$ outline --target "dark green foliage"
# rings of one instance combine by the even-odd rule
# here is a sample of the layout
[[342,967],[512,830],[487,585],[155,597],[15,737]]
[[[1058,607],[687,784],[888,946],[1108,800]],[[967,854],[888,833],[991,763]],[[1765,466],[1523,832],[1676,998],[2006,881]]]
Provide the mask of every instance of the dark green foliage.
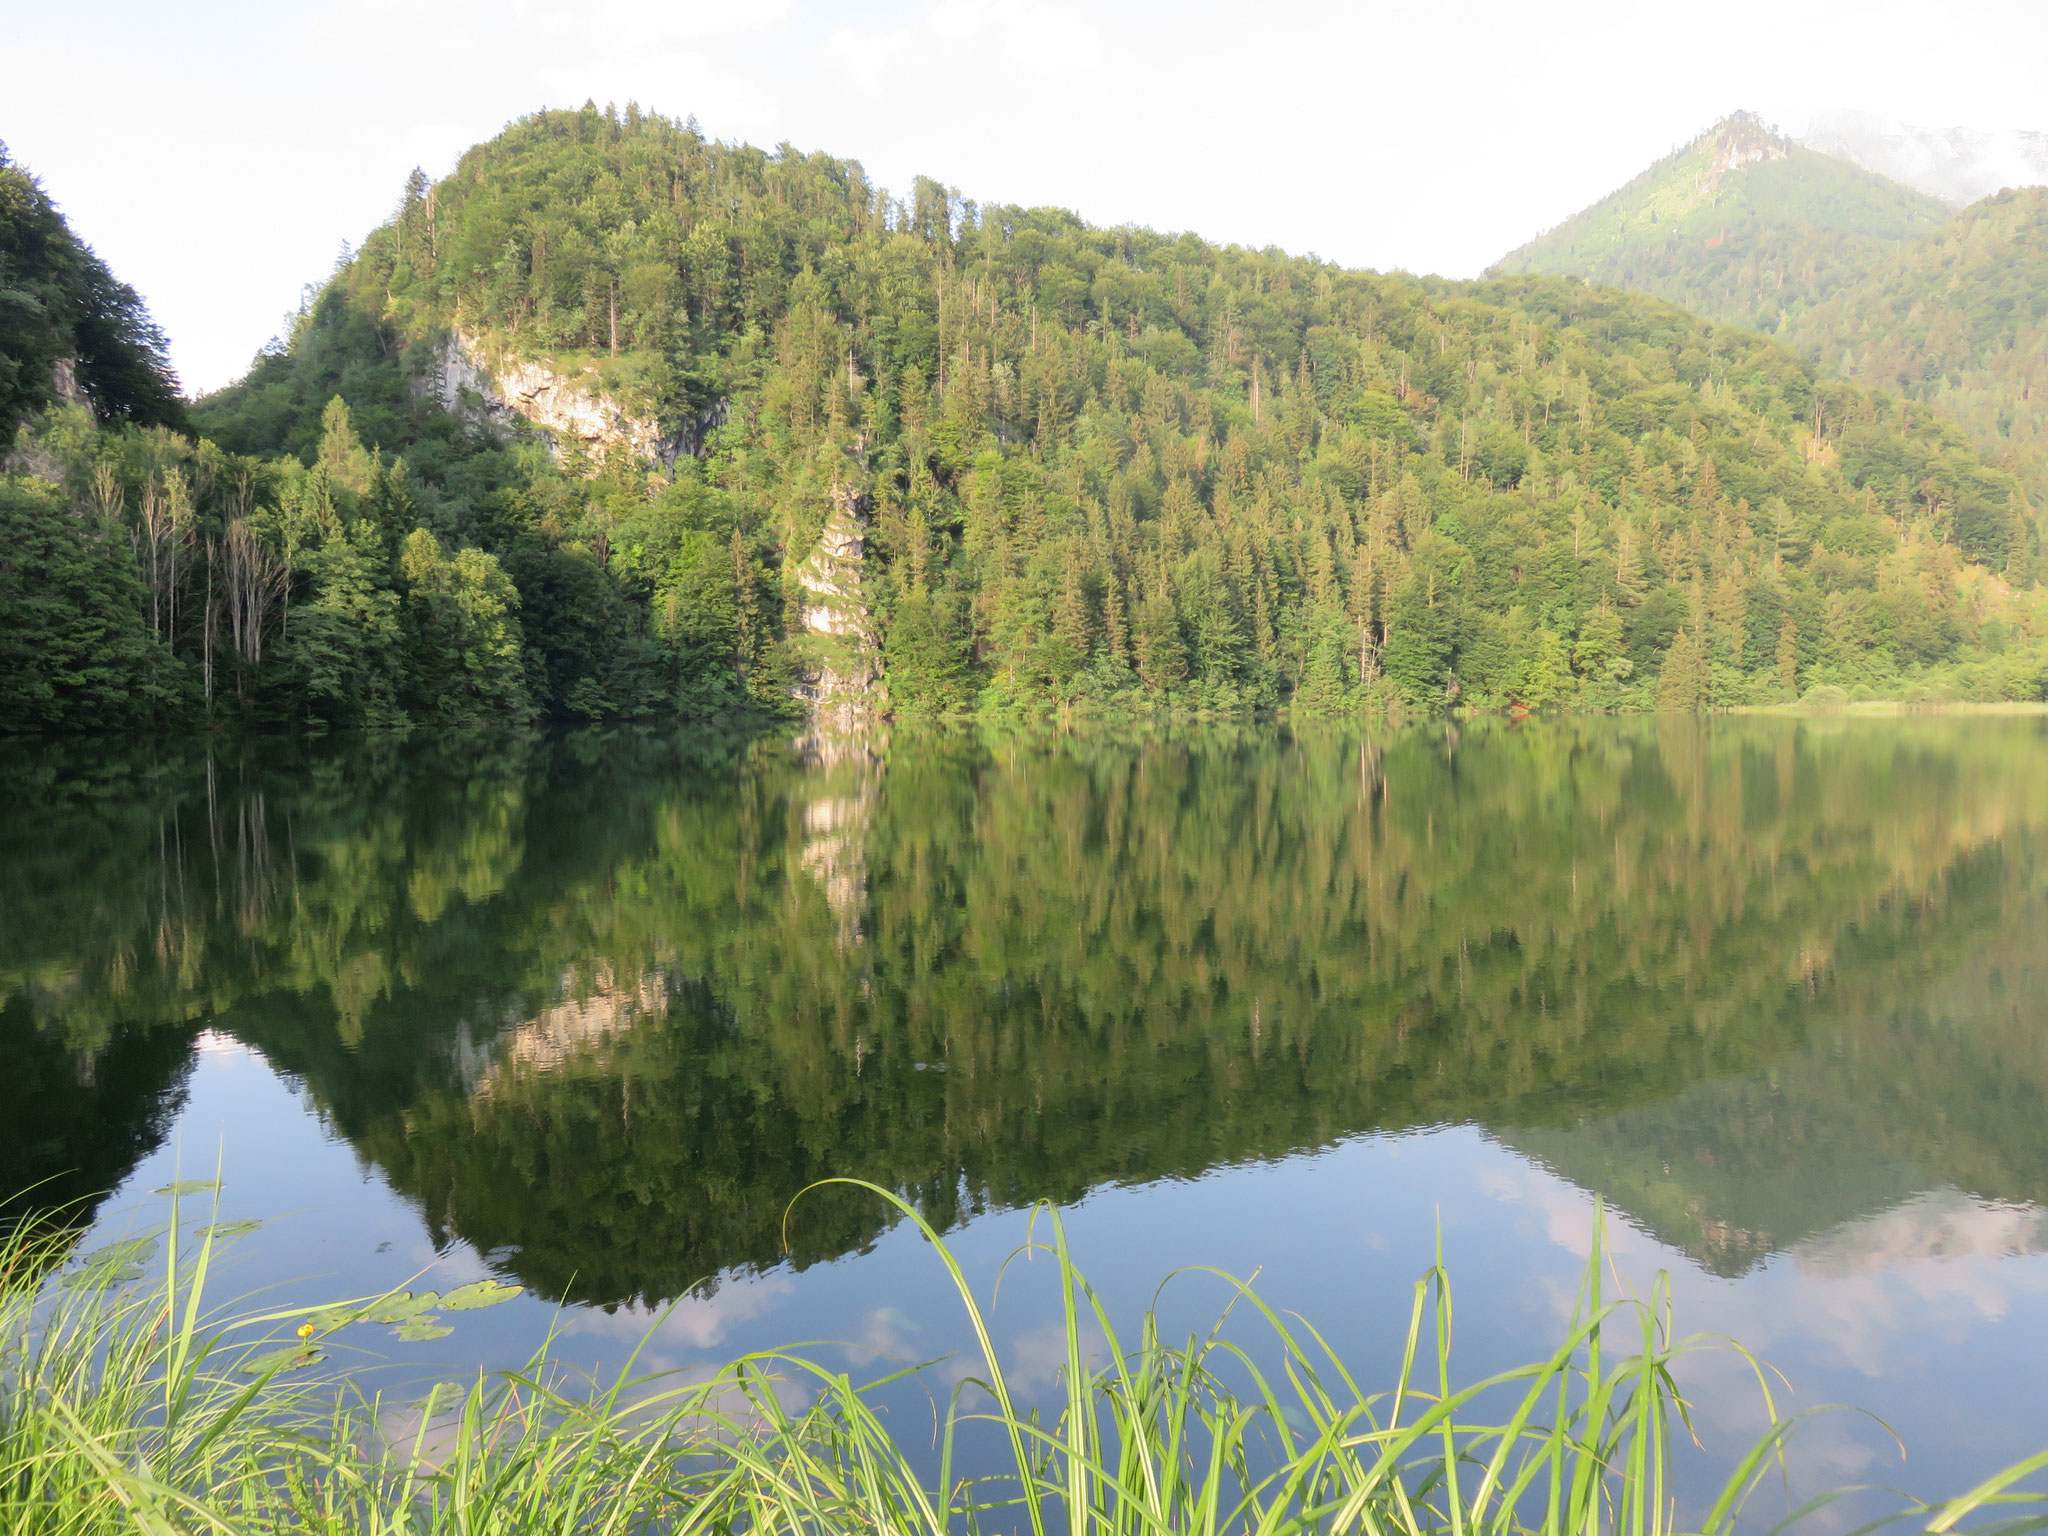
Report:
[[184,406],[167,359],[165,339],[134,290],[123,283],[72,233],[38,182],[13,162],[0,144],[0,432],[10,432],[21,417],[48,406],[63,391],[75,390],[102,420],[125,420],[145,425],[176,425],[183,421]]
[[161,696],[172,659],[154,639],[142,616],[143,597],[123,526],[82,515],[51,486],[24,478],[0,480],[0,718],[16,729],[114,728],[138,724]]

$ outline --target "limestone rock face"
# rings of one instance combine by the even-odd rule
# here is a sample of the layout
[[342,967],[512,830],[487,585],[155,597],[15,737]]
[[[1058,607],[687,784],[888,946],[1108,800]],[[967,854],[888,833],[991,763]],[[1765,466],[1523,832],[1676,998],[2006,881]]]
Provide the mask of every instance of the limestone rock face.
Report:
[[818,728],[858,732],[887,716],[888,702],[882,678],[878,637],[862,589],[865,542],[864,509],[858,497],[835,486],[832,511],[816,545],[796,571],[801,595],[797,627],[802,646],[802,677],[796,689]]
[[494,353],[482,341],[455,329],[443,333],[424,371],[414,379],[415,392],[463,418],[501,428],[520,418],[540,429],[558,458],[573,445],[594,456],[620,450],[666,469],[680,456],[699,452],[705,435],[724,419],[723,403],[667,432],[652,418],[637,416],[592,383],[560,375],[539,363]]
[[52,389],[57,402],[67,406],[90,406],[90,401],[77,378],[77,359],[72,357],[57,358],[52,367]]

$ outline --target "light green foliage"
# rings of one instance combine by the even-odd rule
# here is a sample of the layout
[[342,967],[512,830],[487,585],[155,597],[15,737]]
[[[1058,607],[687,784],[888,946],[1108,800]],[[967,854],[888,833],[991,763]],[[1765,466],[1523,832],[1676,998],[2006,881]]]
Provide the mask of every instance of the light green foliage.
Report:
[[[1713,320],[1767,329],[1838,376],[1934,405],[1969,434],[1985,461],[2016,473],[2023,496],[1982,498],[1971,537],[1999,544],[2015,581],[2031,582],[2039,550],[2038,517],[2048,505],[2048,391],[2039,383],[2048,367],[2048,193],[2038,188],[2001,192],[1958,213],[1881,177],[1772,135],[1753,119],[1738,115],[1647,171],[1619,191],[1500,261],[1495,271],[1565,273],[1661,296]],[[1953,506],[1923,494],[1921,519],[1936,540],[1957,537]],[[1773,516],[1783,553],[1800,554],[1799,519]]]
[[1703,316],[1768,331],[1870,273],[1908,241],[1937,227],[1950,212],[1938,199],[1776,135],[1750,114],[1737,114],[1646,170],[1619,190],[1501,259],[1494,272],[1565,274],[1657,295]]
[[403,540],[397,566],[411,667],[405,699],[414,718],[453,724],[524,720],[531,712],[521,660],[517,592],[494,556],[470,547],[449,556],[432,533],[416,528]]
[[914,586],[898,598],[885,630],[887,675],[900,712],[943,712],[963,708],[972,702],[975,684],[969,629],[954,593],[943,590],[936,593]]
[[403,722],[399,701],[405,643],[397,594],[389,585],[381,545],[362,524],[344,526],[329,520],[315,527],[294,564],[307,578],[305,600],[297,615],[281,614],[277,649],[290,684],[301,692],[304,719],[323,724],[382,726]]
[[[2032,188],[1999,193],[1972,206],[1787,324],[1785,339],[1844,377],[1934,403],[1968,430],[1990,462],[2009,462],[2019,473],[2035,514],[2048,507],[2048,348],[2048,189]],[[2022,509],[2015,512],[2024,526],[2032,518]]]
[[469,1283],[450,1291],[441,1298],[441,1305],[448,1310],[470,1310],[502,1304],[516,1297],[523,1288],[519,1286],[509,1286],[497,1281],[487,1279]]

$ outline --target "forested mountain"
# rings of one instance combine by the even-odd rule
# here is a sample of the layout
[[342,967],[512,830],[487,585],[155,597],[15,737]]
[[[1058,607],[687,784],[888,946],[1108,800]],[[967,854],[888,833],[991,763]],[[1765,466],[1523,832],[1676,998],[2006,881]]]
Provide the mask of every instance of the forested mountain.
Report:
[[[1785,698],[1814,684],[2039,697],[2038,537],[2015,485],[1928,407],[1830,380],[1769,342],[1643,298],[1545,277],[1462,283],[1371,273],[1132,228],[1096,229],[1059,210],[982,207],[928,181],[899,203],[846,160],[708,141],[691,123],[593,108],[524,118],[432,186],[423,177],[242,383],[194,407],[202,444],[158,432],[99,433],[59,411],[17,445],[2,515],[33,535],[0,579],[80,596],[0,620],[0,647],[33,658],[52,625],[75,661],[1,681],[0,712],[17,727],[228,717],[331,725],[780,708],[793,692],[863,711],[1477,707],[1697,707]],[[1912,194],[1898,193],[1887,230],[1920,216]]]
[[2003,192],[1971,206],[1852,285],[1788,322],[1783,339],[1845,377],[1933,403],[1966,428],[1989,457],[2018,473],[2035,508],[2048,506],[2048,187]]
[[1773,332],[1789,316],[1864,276],[1907,242],[1939,226],[1950,210],[1938,199],[1777,134],[1750,113],[1736,113],[1583,212],[1504,257],[1492,270],[1497,274],[1545,273],[1570,275],[1663,297],[1710,319]]
[[178,424],[184,407],[167,359],[165,341],[136,291],[121,282],[71,230],[39,183],[13,161],[0,143],[0,430],[11,434],[21,417],[62,400],[85,405],[102,420],[124,420],[147,424]]
[[2001,192],[1952,215],[1929,194],[1915,193],[1855,164],[1915,166],[1931,188],[1980,183],[1991,165],[2005,162],[2024,181],[2040,135],[1985,136],[1902,129],[1888,136],[1863,118],[1832,119],[1803,147],[1739,113],[1600,203],[1502,260],[1496,271],[1568,273],[1665,297],[1716,321],[1759,326],[1839,376],[1936,405],[1966,429],[1986,459],[2018,475],[2035,515],[2048,505],[2048,189]]

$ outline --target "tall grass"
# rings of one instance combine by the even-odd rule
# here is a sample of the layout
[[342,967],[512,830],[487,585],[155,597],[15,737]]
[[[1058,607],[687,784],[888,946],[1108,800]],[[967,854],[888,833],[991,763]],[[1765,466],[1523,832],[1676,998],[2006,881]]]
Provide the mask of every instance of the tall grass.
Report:
[[[347,1313],[214,1309],[205,1298],[221,1232],[172,1210],[161,1265],[122,1245],[66,1267],[51,1239],[22,1232],[0,1243],[0,1524],[8,1533],[341,1533],[381,1536],[644,1532],[938,1536],[998,1530],[1024,1536],[1516,1536],[1659,1536],[1679,1530],[1670,1447],[1690,1425],[1674,1371],[1689,1352],[1728,1344],[1676,1336],[1663,1282],[1648,1297],[1612,1296],[1596,1250],[1567,1328],[1544,1359],[1468,1383],[1453,1372],[1451,1281],[1439,1263],[1417,1281],[1396,1379],[1368,1391],[1309,1325],[1284,1317],[1235,1280],[1227,1316],[1208,1332],[1172,1341],[1148,1311],[1127,1338],[1075,1264],[1055,1215],[1029,1247],[1051,1258],[1063,1301],[1065,1360],[1057,1402],[1026,1405],[1005,1373],[981,1303],[937,1233],[924,1228],[964,1307],[980,1355],[938,1406],[933,1444],[911,1444],[878,1405],[878,1390],[928,1368],[861,1382],[801,1349],[748,1355],[703,1381],[627,1367],[595,1388],[558,1368],[545,1348],[526,1364],[408,1404],[379,1399],[320,1369],[298,1331]],[[2023,1485],[2048,1464],[2047,1452],[1944,1505],[1899,1507],[1930,1530],[2048,1526],[2048,1505]],[[1773,1430],[1740,1461],[1718,1500],[1690,1527],[1716,1536],[1733,1530],[1794,1426],[1773,1414]],[[886,1191],[864,1185],[922,1227],[919,1216]]]

